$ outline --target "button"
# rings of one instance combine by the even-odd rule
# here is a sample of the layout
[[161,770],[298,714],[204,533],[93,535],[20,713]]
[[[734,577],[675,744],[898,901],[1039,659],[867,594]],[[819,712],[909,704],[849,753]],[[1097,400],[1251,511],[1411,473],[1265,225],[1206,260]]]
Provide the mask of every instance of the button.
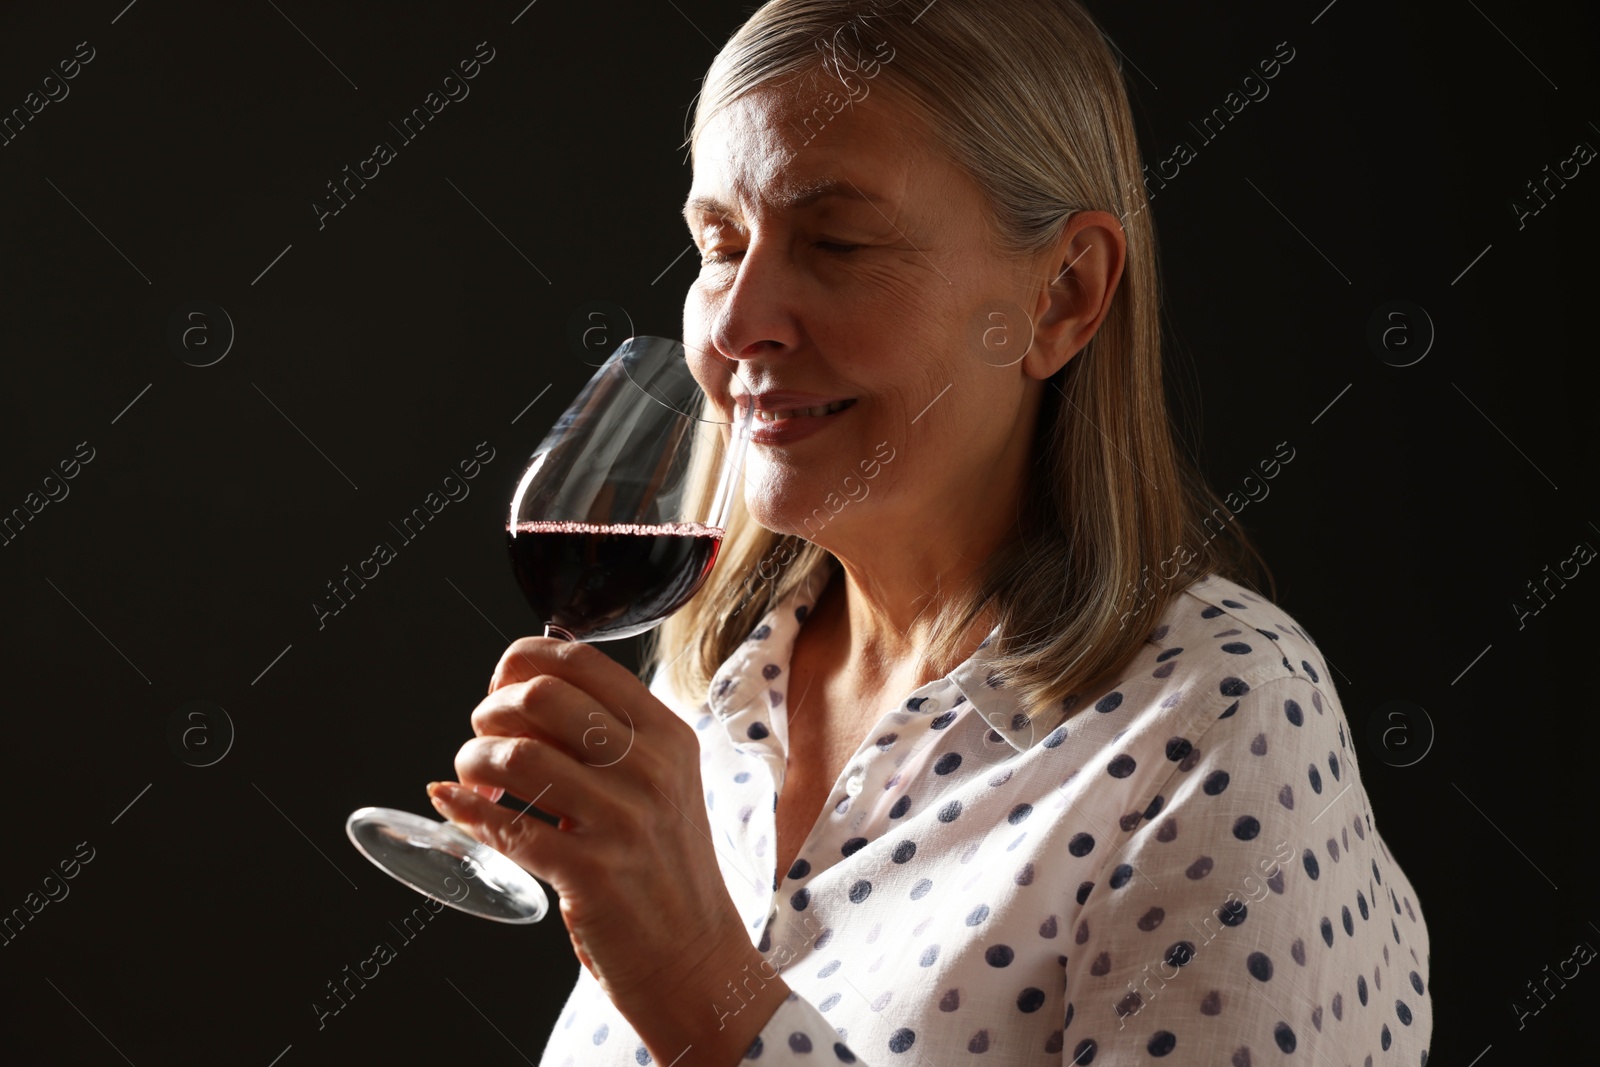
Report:
[[848,796],[853,797],[858,796],[861,792],[864,786],[864,774],[857,772],[851,775],[847,780],[845,784],[845,790]]

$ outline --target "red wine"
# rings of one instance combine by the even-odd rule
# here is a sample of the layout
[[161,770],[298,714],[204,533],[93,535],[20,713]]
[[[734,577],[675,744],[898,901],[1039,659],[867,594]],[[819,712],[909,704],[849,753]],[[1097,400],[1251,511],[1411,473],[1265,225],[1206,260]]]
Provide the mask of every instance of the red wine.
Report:
[[713,566],[725,530],[692,523],[650,525],[531,521],[507,528],[513,568],[523,592],[542,621],[565,629],[574,639],[593,641],[621,639],[646,631],[673,613],[696,593]]

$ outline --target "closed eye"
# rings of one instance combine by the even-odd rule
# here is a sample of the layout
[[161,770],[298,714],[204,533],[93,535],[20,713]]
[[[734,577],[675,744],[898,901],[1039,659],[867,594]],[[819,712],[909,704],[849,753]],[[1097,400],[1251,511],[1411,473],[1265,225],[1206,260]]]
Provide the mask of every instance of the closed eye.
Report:
[[[839,255],[845,255],[858,250],[864,246],[857,244],[849,244],[837,242],[816,242],[814,247]],[[707,265],[719,264],[729,262],[742,252],[732,252],[724,253],[710,252],[703,255],[703,263]]]

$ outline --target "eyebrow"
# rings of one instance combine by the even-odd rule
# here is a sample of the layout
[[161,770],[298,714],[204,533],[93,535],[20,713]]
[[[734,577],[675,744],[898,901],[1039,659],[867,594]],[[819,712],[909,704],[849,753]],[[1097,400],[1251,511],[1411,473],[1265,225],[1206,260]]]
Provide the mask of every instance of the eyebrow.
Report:
[[[771,198],[776,207],[783,210],[795,210],[807,207],[821,200],[832,197],[852,199],[876,205],[890,203],[889,198],[859,188],[845,179],[822,179],[799,185]],[[683,215],[687,221],[695,212],[726,216],[731,215],[734,210],[714,196],[693,196],[684,204]]]

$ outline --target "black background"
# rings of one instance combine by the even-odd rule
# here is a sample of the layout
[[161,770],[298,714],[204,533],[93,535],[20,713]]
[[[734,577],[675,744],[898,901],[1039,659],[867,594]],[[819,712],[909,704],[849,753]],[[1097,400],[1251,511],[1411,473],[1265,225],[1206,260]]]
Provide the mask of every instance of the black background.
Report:
[[[85,440],[95,459],[0,552],[5,765],[11,770],[0,911],[10,912],[86,840],[95,859],[0,952],[7,1061],[74,1064],[415,1062],[435,1053],[478,1064],[536,1062],[578,968],[559,917],[512,928],[446,910],[320,1032],[311,1003],[419,901],[349,847],[342,820],[364,803],[429,812],[422,786],[450,768],[506,638],[537,631],[504,558],[503,507],[529,453],[591,372],[568,327],[591,300],[625,307],[636,333],[676,336],[695,263],[678,210],[692,178],[681,145],[704,68],[751,7],[698,0],[593,3],[238,5],[118,1],[6,11],[0,44],[0,110],[9,111],[85,39],[96,56],[0,155],[4,381],[0,394],[0,510],[9,513]],[[1564,1041],[1587,1040],[1600,979],[1583,972],[1520,1029],[1512,1003],[1583,940],[1600,945],[1594,881],[1592,621],[1600,579],[1585,568],[1519,630],[1512,603],[1581,541],[1600,546],[1594,475],[1593,246],[1600,179],[1588,165],[1520,228],[1511,200],[1582,141],[1600,147],[1591,19],[1576,4],[1308,2],[1090,4],[1125,59],[1147,162],[1187,139],[1199,153],[1156,198],[1171,379],[1208,474],[1226,491],[1287,440],[1296,457],[1242,514],[1279,576],[1278,598],[1328,653],[1382,833],[1418,888],[1430,930],[1435,1064],[1549,1062]],[[309,605],[484,440],[496,451],[482,475],[323,629]],[[190,367],[166,341],[172,312],[192,299],[225,307],[238,335],[220,363]],[[204,768],[181,763],[166,728],[191,699],[223,706],[238,733],[225,759]],[[1371,316],[1392,299],[1420,305],[1437,335],[1421,362],[1392,367],[1366,341]],[[496,56],[412,144],[388,129],[484,40]],[[1212,144],[1186,125],[1209,111],[1284,40],[1296,57]],[[1424,707],[1437,735],[1420,763],[1373,745],[1365,725],[1391,699]],[[321,230],[310,204],[382,139],[399,155]],[[1402,331],[1419,353],[1428,327],[1413,315]]]

